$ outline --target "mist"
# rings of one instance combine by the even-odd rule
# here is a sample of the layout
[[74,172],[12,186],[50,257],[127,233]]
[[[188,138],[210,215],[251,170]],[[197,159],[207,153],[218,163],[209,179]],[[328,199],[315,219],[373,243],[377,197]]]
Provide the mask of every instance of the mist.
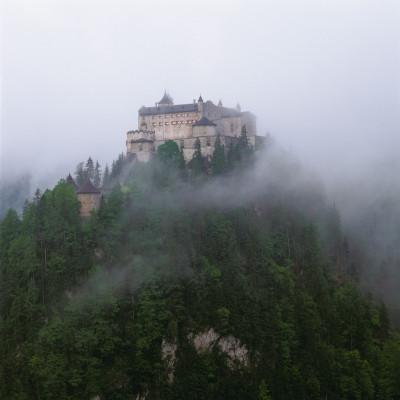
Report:
[[[388,284],[375,289],[388,299],[394,291],[392,280],[399,268],[396,246],[399,238],[400,214],[399,205],[400,93],[400,5],[396,0],[380,1],[267,1],[191,1],[174,0],[167,3],[154,0],[140,3],[125,1],[42,1],[38,3],[20,0],[3,1],[1,8],[1,116],[0,179],[3,187],[15,187],[16,198],[30,197],[37,186],[43,190],[75,170],[77,163],[88,158],[98,159],[103,168],[125,149],[126,132],[137,128],[137,111],[142,105],[151,106],[168,90],[176,104],[189,103],[201,94],[207,100],[233,107],[239,102],[243,110],[248,110],[257,115],[258,135],[270,134],[283,150],[275,151],[259,161],[250,181],[246,178],[233,194],[228,182],[203,189],[200,198],[234,205],[254,195],[260,187],[269,187],[270,195],[302,197],[299,201],[307,208],[307,192],[318,192],[327,204],[335,204],[340,214],[344,232],[354,239],[354,250],[370,272],[367,279],[378,284],[384,279]],[[276,168],[283,159],[289,160],[284,168]],[[2,204],[12,205],[3,195]]]

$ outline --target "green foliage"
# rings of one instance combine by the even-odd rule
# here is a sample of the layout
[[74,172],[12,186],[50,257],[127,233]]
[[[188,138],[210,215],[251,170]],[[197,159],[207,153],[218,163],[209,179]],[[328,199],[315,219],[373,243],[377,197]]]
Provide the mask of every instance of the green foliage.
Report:
[[247,134],[247,130],[244,124],[241,130],[241,134],[238,139],[237,143],[233,146],[232,141],[228,150],[227,159],[228,169],[232,170],[232,169],[236,168],[243,169],[251,165],[253,161],[254,157],[254,150],[252,146],[248,141]]
[[[251,200],[240,206],[214,206],[193,202],[205,187],[187,182],[182,154],[175,142],[167,142],[158,149],[157,159],[145,165],[135,165],[122,188],[118,183],[85,225],[78,219],[79,203],[72,187],[62,180],[51,190],[36,193],[33,201],[27,203],[22,217],[10,209],[0,224],[0,399],[81,399],[85,398],[124,399],[144,395],[149,399],[323,399],[399,399],[400,343],[398,335],[391,335],[385,307],[360,291],[353,278],[344,271],[351,261],[350,245],[345,245],[338,216],[328,207],[323,221],[312,221],[288,203],[269,204],[259,211]],[[238,144],[229,150],[229,159],[238,170],[252,163],[252,152],[244,130]],[[224,171],[216,153],[211,175],[204,179],[210,182]],[[196,350],[196,335],[202,334],[213,336],[202,350]],[[246,361],[242,362],[228,351],[227,343],[234,343],[237,354],[245,354]],[[126,161],[122,156],[113,165],[114,179]],[[231,180],[236,183],[236,172],[231,171]]]
[[221,175],[227,172],[227,165],[224,146],[221,143],[220,135],[219,134],[215,142],[213,156],[212,154],[211,165],[211,171],[213,175]]
[[157,161],[154,179],[158,186],[167,186],[173,183],[177,180],[185,177],[186,169],[185,161],[182,150],[180,150],[177,144],[172,140],[167,140],[164,144],[160,145],[157,150]]
[[193,147],[194,151],[190,165],[191,177],[196,179],[206,174],[207,170],[204,157],[203,156],[201,150],[201,146],[200,139],[196,138],[195,142]]

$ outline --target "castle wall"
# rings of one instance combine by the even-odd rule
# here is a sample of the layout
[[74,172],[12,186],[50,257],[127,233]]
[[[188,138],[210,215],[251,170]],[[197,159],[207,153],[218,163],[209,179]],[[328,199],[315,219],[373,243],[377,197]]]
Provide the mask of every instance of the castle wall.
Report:
[[155,132],[155,140],[174,139],[192,137],[192,124],[201,119],[201,111],[192,111],[190,112],[168,113],[153,115],[139,115],[138,120],[138,127],[147,126],[146,130],[151,130]]
[[80,217],[85,218],[90,217],[91,214],[90,214],[93,209],[98,210],[100,206],[101,200],[101,193],[78,193],[77,195],[78,199],[81,203],[80,213]]
[[201,136],[217,136],[217,126],[213,125],[197,125],[192,127],[192,137],[195,138]]

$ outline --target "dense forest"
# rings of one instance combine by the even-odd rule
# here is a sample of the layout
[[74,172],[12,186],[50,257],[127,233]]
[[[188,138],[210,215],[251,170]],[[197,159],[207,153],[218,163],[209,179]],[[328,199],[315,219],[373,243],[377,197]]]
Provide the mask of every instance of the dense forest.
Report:
[[[121,185],[118,179],[128,162],[120,156],[103,182],[107,189],[100,207],[88,220],[79,220],[79,203],[74,188],[63,179],[51,190],[36,193],[34,198],[25,204],[22,215],[11,208],[0,223],[0,399],[241,399],[245,400],[288,399],[400,399],[400,335],[391,329],[385,305],[360,286],[360,271],[349,240],[343,232],[338,211],[326,199],[319,181],[302,173],[297,163],[286,160],[267,143],[266,149],[254,149],[248,144],[244,130],[237,144],[226,149],[217,142],[213,158],[207,164],[197,144],[192,160],[186,161],[176,143],[169,141],[159,147],[155,159],[147,164],[134,164]],[[76,172],[86,171],[82,163]]]

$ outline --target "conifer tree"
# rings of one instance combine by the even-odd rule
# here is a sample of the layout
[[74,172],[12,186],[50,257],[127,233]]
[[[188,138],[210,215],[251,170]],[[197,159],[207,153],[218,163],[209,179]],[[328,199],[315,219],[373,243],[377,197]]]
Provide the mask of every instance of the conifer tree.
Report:
[[211,162],[211,170],[213,175],[218,175],[223,174],[226,170],[226,161],[225,150],[223,145],[221,145],[220,135],[218,133],[218,136],[215,142],[215,146]]
[[199,138],[197,138],[194,144],[194,151],[193,156],[191,162],[191,175],[195,177],[200,176],[206,174],[206,167],[204,159],[201,152],[201,144]]
[[96,188],[100,187],[101,179],[101,167],[98,161],[96,159],[96,163],[94,171],[93,183]]
[[107,163],[106,165],[103,177],[102,184],[103,188],[107,184],[110,177],[110,173],[109,168]]
[[83,167],[84,163],[82,162],[80,162],[77,166],[75,171],[76,183],[78,187],[82,186],[85,180],[85,175]]
[[33,201],[36,206],[39,202],[42,196],[42,194],[39,188],[37,188],[34,194],[34,196]]
[[248,142],[246,126],[244,124],[241,130],[241,134],[238,140],[238,142],[236,146],[236,159],[239,164],[248,164],[253,154],[253,150],[252,146]]
[[94,172],[95,172],[94,168],[94,164],[92,159],[93,158],[89,157],[85,166],[84,174],[85,178],[84,180],[87,181],[85,180],[89,179],[93,181],[94,177]]
[[238,142],[234,146],[231,142],[228,152],[227,156],[227,160],[228,168],[231,169],[240,166],[244,167],[250,164],[252,158],[254,154],[254,150],[252,145],[248,141],[247,134],[247,130],[244,124],[241,130],[241,134],[238,139]]

